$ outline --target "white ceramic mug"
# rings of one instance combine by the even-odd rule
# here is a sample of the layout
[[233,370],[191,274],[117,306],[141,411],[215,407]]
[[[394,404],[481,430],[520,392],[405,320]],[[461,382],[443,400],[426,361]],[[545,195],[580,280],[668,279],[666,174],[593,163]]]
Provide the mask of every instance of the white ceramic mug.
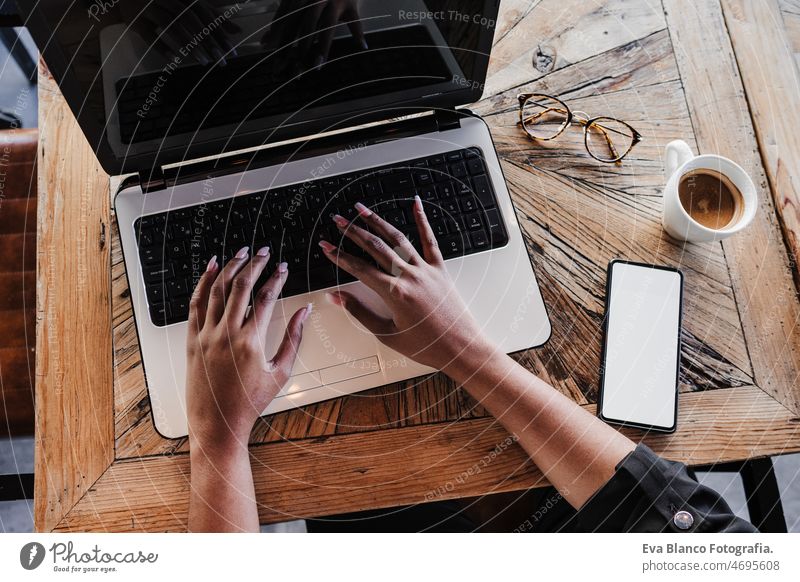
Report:
[[[681,140],[675,140],[666,145],[665,158],[667,181],[663,196],[663,207],[662,224],[666,232],[675,239],[690,242],[699,242],[718,241],[728,237],[748,226],[755,216],[758,204],[756,189],[748,174],[736,163],[726,158],[715,155],[703,155],[695,156],[688,144]],[[738,218],[724,228],[715,230],[702,225],[690,216],[680,201],[678,187],[685,174],[699,169],[707,169],[717,172],[728,178],[742,195],[744,207]]]

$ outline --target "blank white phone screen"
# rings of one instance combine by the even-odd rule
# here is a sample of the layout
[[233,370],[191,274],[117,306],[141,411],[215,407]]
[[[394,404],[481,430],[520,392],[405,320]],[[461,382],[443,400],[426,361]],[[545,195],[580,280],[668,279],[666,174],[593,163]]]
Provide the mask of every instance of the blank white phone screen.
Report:
[[674,429],[676,406],[682,278],[679,272],[623,263],[613,263],[607,310],[606,346],[602,401],[602,416],[608,420],[633,423],[665,429]]

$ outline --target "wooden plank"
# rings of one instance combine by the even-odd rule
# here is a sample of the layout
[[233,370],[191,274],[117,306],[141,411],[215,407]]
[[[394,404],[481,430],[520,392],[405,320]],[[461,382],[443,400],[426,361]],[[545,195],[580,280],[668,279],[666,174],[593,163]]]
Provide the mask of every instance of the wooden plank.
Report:
[[[372,432],[367,439],[354,435],[261,445],[250,449],[261,521],[265,523],[349,511],[354,508],[369,509],[525,489],[545,483],[542,476],[519,446],[510,443],[508,435],[493,419],[478,419],[443,425],[434,425]],[[678,434],[649,437],[644,441],[668,458],[705,464],[800,449],[800,426],[789,412],[756,387],[687,394],[682,399]],[[188,454],[117,461],[58,526],[57,531],[178,531],[185,530],[189,496],[189,471]],[[633,438],[639,439],[641,433],[630,433]]]
[[[698,147],[702,153],[716,153],[732,158],[749,172],[757,187],[760,201],[759,211],[752,225],[745,231],[725,241],[723,246],[730,269],[740,316],[754,370],[756,384],[795,413],[800,409],[797,378],[800,367],[800,311],[792,278],[792,264],[775,218],[776,212],[761,159],[741,79],[721,9],[716,0],[706,0],[688,5],[677,0],[665,0],[667,18],[683,83]],[[780,120],[788,131],[794,131],[790,120]],[[742,8],[741,14],[750,14],[749,9]],[[733,22],[734,29],[744,27]],[[748,96],[751,103],[758,98]],[[749,77],[755,73],[744,73]]]
[[37,290],[36,433],[34,519],[37,531],[50,530],[64,517],[113,460],[113,402],[111,364],[111,340],[108,225],[109,211],[108,181],[52,78],[41,64],[39,79],[40,142],[39,146]]
[[747,93],[750,110],[764,165],[790,254],[799,288],[800,274],[797,264],[800,259],[800,185],[797,180],[800,175],[800,136],[796,130],[800,125],[800,81],[777,0],[763,0],[756,2],[737,0],[722,0],[723,11],[744,87]]

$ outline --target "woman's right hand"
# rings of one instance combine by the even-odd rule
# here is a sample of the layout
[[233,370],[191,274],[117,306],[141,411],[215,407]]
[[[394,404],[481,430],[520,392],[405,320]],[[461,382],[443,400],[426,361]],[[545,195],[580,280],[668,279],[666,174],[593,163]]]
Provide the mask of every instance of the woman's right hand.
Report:
[[379,315],[350,293],[339,291],[328,294],[334,303],[343,307],[390,348],[420,363],[444,371],[457,366],[468,353],[474,353],[475,348],[488,347],[489,343],[456,290],[447,272],[435,237],[425,215],[422,203],[417,196],[413,208],[424,257],[420,255],[407,238],[398,230],[362,204],[356,204],[360,219],[371,229],[366,230],[340,216],[335,216],[334,221],[341,232],[371,256],[381,268],[348,253],[326,241],[319,242],[325,255],[340,268],[356,277],[380,296],[391,311],[391,318]]

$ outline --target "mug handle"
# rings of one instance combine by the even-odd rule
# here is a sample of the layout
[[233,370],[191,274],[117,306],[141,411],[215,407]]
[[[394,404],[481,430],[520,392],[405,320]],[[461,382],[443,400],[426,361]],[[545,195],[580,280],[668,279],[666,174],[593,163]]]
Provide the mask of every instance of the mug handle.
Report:
[[667,144],[665,151],[665,166],[667,179],[680,167],[695,156],[690,147],[687,143],[681,140],[675,140]]

